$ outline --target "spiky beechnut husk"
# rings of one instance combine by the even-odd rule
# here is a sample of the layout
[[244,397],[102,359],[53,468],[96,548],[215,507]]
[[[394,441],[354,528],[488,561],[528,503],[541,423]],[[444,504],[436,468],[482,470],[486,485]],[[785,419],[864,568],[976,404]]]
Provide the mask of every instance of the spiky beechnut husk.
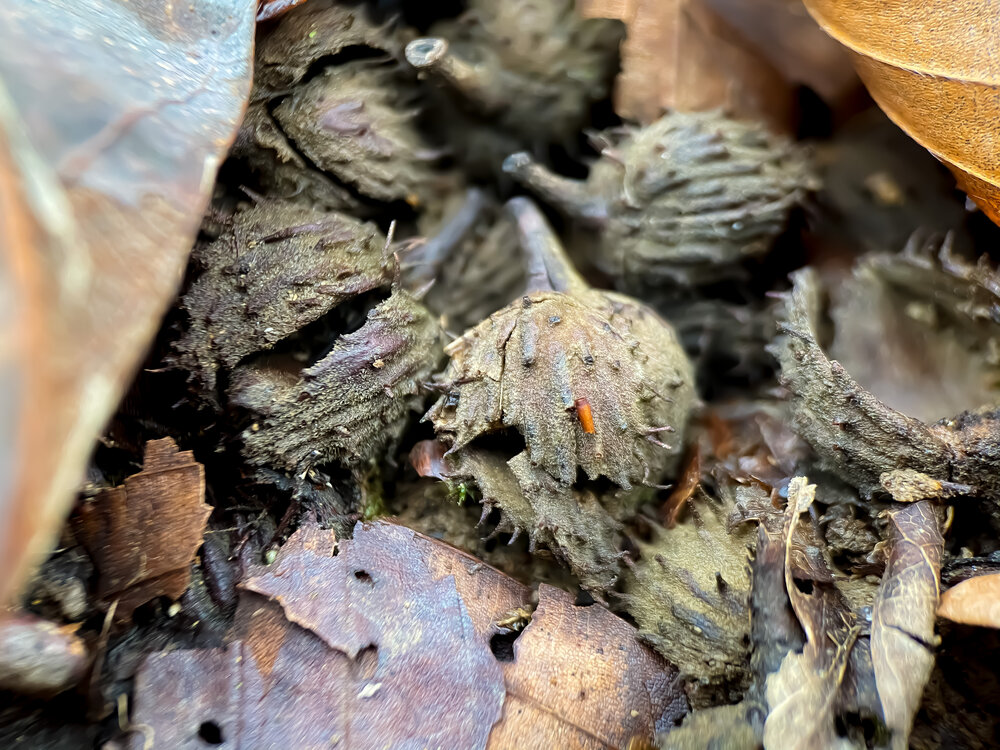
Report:
[[589,250],[592,262],[626,289],[636,290],[665,283],[685,285],[709,283],[738,272],[740,262],[768,251],[775,237],[784,229],[790,212],[815,185],[807,152],[789,141],[771,134],[758,125],[732,120],[715,113],[672,113],[644,128],[607,131],[599,139],[603,151],[585,183],[560,177],[534,162],[527,153],[512,154],[504,163],[505,171],[596,234]]

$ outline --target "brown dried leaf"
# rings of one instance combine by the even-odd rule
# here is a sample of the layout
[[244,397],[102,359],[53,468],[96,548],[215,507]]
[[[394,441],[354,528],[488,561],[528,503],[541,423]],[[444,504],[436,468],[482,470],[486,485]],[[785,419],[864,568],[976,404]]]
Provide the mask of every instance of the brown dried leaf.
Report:
[[851,50],[856,69],[880,108],[901,128],[954,171],[960,187],[996,222],[1000,223],[1000,151],[996,147],[1000,107],[996,92],[1000,82],[1000,16],[991,0],[904,0],[888,3],[872,0],[806,0],[805,6],[826,32]]
[[204,747],[198,735],[200,727],[215,728],[232,747],[294,746],[399,747],[505,748],[567,746],[566,737],[579,738],[573,747],[616,748],[631,734],[651,738],[655,730],[670,725],[687,710],[683,695],[676,685],[676,671],[637,641],[633,628],[599,606],[575,607],[568,595],[542,586],[539,607],[514,644],[515,660],[498,664],[490,653],[489,638],[505,631],[512,610],[522,622],[530,590],[471,557],[403,527],[383,522],[356,527],[354,539],[337,544],[332,533],[307,526],[292,536],[271,568],[262,569],[247,583],[228,648],[152,655],[137,676],[135,722],[152,726],[158,745],[179,749]]
[[792,559],[793,537],[800,516],[813,503],[816,488],[804,477],[795,477],[789,485],[785,532],[785,584],[792,606],[807,639],[802,653],[790,652],[784,658],[779,669],[767,678],[766,694],[769,711],[764,727],[764,743],[767,748],[833,748],[852,747],[847,740],[837,735],[835,721],[838,698],[858,631],[851,616],[834,588],[815,583],[812,594],[803,593],[795,583]]
[[32,564],[47,551],[62,521],[95,438],[121,396],[180,281],[217,166],[233,138],[249,90],[254,4],[219,0],[180,5],[155,0],[86,2],[6,3],[0,8],[0,202],[4,216],[0,257],[0,288],[5,292],[2,314],[3,454],[12,458],[0,496],[3,518],[0,524],[0,601],[8,601],[20,587]]
[[232,643],[224,649],[152,655],[137,678],[135,720],[153,727],[158,745],[173,748],[202,747],[198,727],[212,721],[234,747],[386,747],[484,747],[492,726],[500,716],[504,696],[501,670],[475,627],[451,575],[435,580],[420,547],[409,542],[413,532],[387,524],[357,528],[354,540],[338,543],[332,533],[315,527],[302,527],[282,549],[277,562],[248,579],[242,596]]
[[204,467],[195,461],[190,451],[179,451],[172,437],[147,442],[142,472],[126,478],[124,485],[103,491],[80,507],[74,526],[77,537],[87,550],[100,574],[97,594],[106,604],[118,599],[115,615],[119,620],[129,620],[136,607],[158,596],[166,596],[175,600],[183,594],[190,581],[190,565],[202,542],[211,507],[204,503],[205,491]]
[[615,109],[620,116],[647,124],[657,120],[666,110],[697,111],[723,109],[737,117],[765,122],[778,131],[788,131],[791,120],[791,90],[775,69],[735,32],[727,23],[701,0],[577,0],[579,12],[586,18],[613,18],[624,21],[628,35],[622,46],[622,71],[616,83]]
[[599,605],[580,607],[573,604],[572,595],[543,583],[539,589],[539,602],[530,623],[514,644],[515,661],[503,664],[508,697],[502,722],[492,731],[489,750],[554,747],[602,750],[623,747],[634,737],[652,740],[654,733],[667,729],[688,712],[677,670],[637,640],[635,629]]
[[707,5],[718,13],[780,71],[786,80],[807,85],[833,107],[843,103],[861,85],[845,50],[816,26],[799,0],[706,0]]
[[963,581],[949,589],[943,594],[937,611],[937,615],[959,623],[985,627],[1000,628],[1000,573],[977,576]]
[[888,512],[890,549],[888,563],[872,612],[871,650],[876,683],[887,726],[893,731],[892,747],[905,748],[923,690],[934,664],[933,649],[938,641],[934,633],[935,615],[939,598],[939,580],[943,541],[935,509],[929,501],[924,500]]

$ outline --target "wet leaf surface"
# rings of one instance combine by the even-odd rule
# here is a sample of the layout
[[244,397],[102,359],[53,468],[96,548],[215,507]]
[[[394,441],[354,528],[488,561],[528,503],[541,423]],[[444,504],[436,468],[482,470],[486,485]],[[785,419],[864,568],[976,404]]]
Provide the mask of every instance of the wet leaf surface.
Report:
[[74,521],[75,532],[94,562],[99,574],[98,595],[106,606],[116,601],[115,617],[126,622],[138,606],[158,596],[176,600],[183,594],[190,580],[190,566],[202,542],[211,507],[205,504],[204,468],[194,460],[191,451],[180,451],[171,437],[148,442],[142,471],[126,479],[123,485],[106,490],[81,505]]
[[13,223],[5,222],[0,289],[17,288],[16,297],[5,297],[3,366],[3,442],[12,463],[0,492],[0,560],[7,573],[0,582],[0,600],[7,601],[55,538],[95,438],[117,404],[178,285],[219,164],[234,135],[249,91],[254,4],[215,0],[185,6],[150,0],[126,3],[90,0],[83,3],[5,3],[0,12],[0,170],[5,214],[18,216]]

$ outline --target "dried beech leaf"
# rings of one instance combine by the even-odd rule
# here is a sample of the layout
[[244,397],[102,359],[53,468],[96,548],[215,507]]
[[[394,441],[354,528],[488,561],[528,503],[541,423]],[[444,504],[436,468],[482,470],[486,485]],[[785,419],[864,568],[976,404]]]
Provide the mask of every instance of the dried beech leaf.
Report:
[[[204,747],[198,729],[213,724],[229,747],[338,747],[361,750],[377,747],[517,748],[550,746],[607,749],[622,747],[631,735],[648,738],[680,719],[688,709],[674,669],[638,641],[632,627],[599,606],[576,607],[568,594],[543,586],[532,619],[513,643],[514,660],[498,663],[490,651],[490,637],[507,631],[512,609],[526,614],[529,589],[451,547],[394,524],[357,525],[353,540],[338,543],[330,532],[306,526],[293,535],[272,567],[258,569],[244,591],[228,648],[203,651],[178,651],[150,656],[137,677],[134,721],[152,727],[159,746],[182,749]],[[131,747],[142,748],[141,735]]]
[[719,14],[777,68],[786,80],[807,85],[834,108],[841,104],[861,85],[847,52],[838,43],[822,32],[812,20],[799,0],[705,0],[706,4]]
[[149,658],[137,679],[135,719],[154,728],[157,744],[174,749],[204,747],[197,733],[204,722],[213,722],[231,747],[397,747],[485,747],[492,726],[500,717],[504,696],[501,671],[484,639],[477,632],[451,575],[435,580],[419,547],[408,542],[413,533],[384,523],[371,527],[358,527],[354,540],[337,543],[332,533],[311,526],[300,529],[281,550],[278,560],[249,579],[241,599],[233,641],[226,649],[158,654]]
[[172,438],[147,442],[142,472],[126,478],[124,485],[103,491],[80,507],[74,526],[77,536],[90,555],[100,575],[97,594],[107,604],[118,599],[115,617],[127,621],[136,607],[158,596],[165,596],[177,600],[190,583],[190,565],[202,542],[211,507],[204,503],[205,491],[204,467],[194,460],[191,451],[180,451]]
[[795,477],[789,485],[784,537],[785,547],[785,585],[794,611],[805,634],[806,642],[801,653],[791,652],[785,656],[778,671],[767,677],[766,694],[769,711],[764,727],[764,746],[769,750],[784,748],[847,748],[853,746],[844,738],[838,736],[835,721],[839,697],[858,630],[835,589],[814,583],[812,594],[806,594],[796,586],[792,562],[793,536],[800,517],[814,501],[816,488],[804,477]]
[[702,0],[577,0],[579,12],[586,18],[616,18],[626,23],[627,37],[622,46],[622,71],[616,83],[615,108],[620,117],[649,124],[668,110],[695,111],[722,109],[740,118],[765,122],[778,131],[787,131],[791,124],[791,90],[775,69]]
[[857,70],[873,98],[892,120],[954,172],[961,188],[996,222],[1000,223],[1000,151],[996,146],[1000,116],[1000,99],[995,95],[1000,84],[1000,16],[992,0],[974,0],[958,3],[947,0],[898,0],[888,3],[877,0],[805,0],[805,6],[826,32],[850,49]]
[[974,577],[961,582],[944,592],[937,612],[938,616],[946,618],[954,622],[985,627],[1000,628],[1000,574],[993,573]]
[[814,655],[807,652],[787,654],[780,669],[768,679],[768,700],[770,712],[765,723],[764,746],[767,750],[799,749],[804,750],[817,750],[848,749],[855,746],[845,738],[838,737],[833,719],[835,703],[846,669],[854,635],[849,642],[833,644],[833,657],[828,665],[819,666]]
[[17,293],[4,299],[1,357],[3,453],[12,457],[0,494],[3,519],[0,523],[0,601],[8,601],[21,585],[31,565],[47,551],[61,523],[96,436],[117,403],[178,286],[220,162],[235,133],[249,89],[254,3],[216,0],[180,5],[152,0],[47,3],[11,2],[0,7],[0,202],[4,214],[0,290]]
[[935,509],[929,501],[925,500],[888,512],[890,549],[887,567],[872,612],[871,650],[877,687],[887,726],[893,731],[892,746],[906,748],[909,734],[925,686],[934,664],[933,649],[937,642],[934,632],[935,615],[939,598],[939,580],[943,541]]
[[514,661],[503,664],[508,696],[502,722],[495,728],[488,747],[492,750],[553,747],[607,750],[623,747],[634,737],[652,740],[654,733],[666,730],[687,713],[687,706],[677,670],[638,641],[634,628],[599,605],[575,606],[571,595],[543,583],[539,588],[539,602],[528,625],[514,644]]

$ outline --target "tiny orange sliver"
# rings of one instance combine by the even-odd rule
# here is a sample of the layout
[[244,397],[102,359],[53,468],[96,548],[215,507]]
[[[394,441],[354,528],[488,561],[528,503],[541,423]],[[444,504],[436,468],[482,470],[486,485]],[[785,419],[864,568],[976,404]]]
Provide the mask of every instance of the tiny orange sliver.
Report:
[[595,428],[591,406],[586,398],[577,398],[574,403],[583,431],[588,434],[595,434]]

